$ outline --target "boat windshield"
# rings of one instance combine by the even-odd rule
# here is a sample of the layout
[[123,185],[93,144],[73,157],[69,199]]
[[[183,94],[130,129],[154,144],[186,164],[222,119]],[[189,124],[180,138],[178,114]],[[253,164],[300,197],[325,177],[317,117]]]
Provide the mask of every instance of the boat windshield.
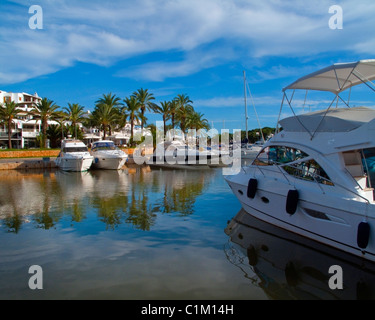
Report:
[[83,152],[87,152],[88,151],[87,147],[64,147],[63,150],[64,153]]
[[302,151],[298,149],[284,146],[270,146],[262,150],[262,151],[253,162],[254,165],[266,165],[283,164],[292,162],[308,157],[309,155]]
[[115,147],[114,143],[104,142],[102,143],[97,143],[93,146],[92,151],[107,150],[114,150],[116,149],[116,145]]

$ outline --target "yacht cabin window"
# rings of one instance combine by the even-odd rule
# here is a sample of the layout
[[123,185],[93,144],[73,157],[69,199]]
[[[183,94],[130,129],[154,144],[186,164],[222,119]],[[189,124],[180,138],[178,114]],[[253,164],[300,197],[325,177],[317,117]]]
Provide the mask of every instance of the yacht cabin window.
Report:
[[299,149],[285,146],[271,146],[264,149],[253,162],[253,165],[264,166],[278,165],[284,169],[289,174],[297,178],[309,181],[314,181],[322,184],[333,185],[329,177],[321,166],[305,152]]
[[292,162],[308,157],[308,154],[298,149],[293,148],[284,146],[271,146],[262,150],[262,151],[254,161],[253,164],[258,165],[265,165],[284,164]]
[[115,147],[114,143],[110,143],[104,142],[106,143],[98,143],[94,144],[94,148],[93,146],[92,151],[105,150],[114,150],[116,149],[116,145]]
[[62,149],[64,153],[79,152],[88,152],[88,151],[87,147],[66,147]]

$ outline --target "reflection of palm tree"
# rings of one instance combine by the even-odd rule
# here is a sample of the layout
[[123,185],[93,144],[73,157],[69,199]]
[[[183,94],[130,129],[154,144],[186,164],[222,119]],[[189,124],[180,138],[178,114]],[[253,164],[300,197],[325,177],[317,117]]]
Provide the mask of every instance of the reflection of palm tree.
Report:
[[11,233],[15,233],[17,234],[21,228],[22,224],[23,224],[23,220],[21,215],[17,213],[16,213],[11,216],[7,216],[3,221],[3,225],[7,227],[7,232]]
[[152,212],[151,208],[148,203],[147,191],[143,190],[139,194],[138,198],[136,197],[134,187],[132,190],[130,205],[128,211],[128,215],[125,222],[131,223],[137,228],[145,231],[149,231],[154,222],[156,216]]
[[72,211],[72,221],[76,222],[80,222],[84,220],[86,218],[85,211],[85,207],[78,199],[74,199],[73,204],[71,209]]
[[51,179],[49,179],[44,176],[41,180],[41,192],[43,195],[43,211],[34,215],[33,219],[37,226],[39,228],[47,230],[55,226],[56,224],[61,218],[63,214],[60,210],[50,212],[51,208],[51,202],[55,203],[54,198],[56,194],[56,189],[52,183],[51,184]]

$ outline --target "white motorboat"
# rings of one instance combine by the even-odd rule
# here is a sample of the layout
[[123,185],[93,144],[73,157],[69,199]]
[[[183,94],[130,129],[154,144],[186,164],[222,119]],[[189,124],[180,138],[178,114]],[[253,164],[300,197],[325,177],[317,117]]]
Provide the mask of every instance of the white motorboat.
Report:
[[92,166],[95,169],[99,169],[118,170],[122,168],[128,159],[128,155],[123,151],[116,147],[113,141],[107,140],[103,140],[101,141],[97,141],[92,144],[91,153],[94,159]]
[[178,140],[166,141],[158,144],[153,155],[147,163],[151,166],[174,168],[208,168],[211,166],[220,165],[221,160],[221,156],[219,152],[211,151],[207,149],[200,149],[192,147],[186,144],[182,140],[176,139]]
[[299,79],[284,89],[284,100],[292,108],[287,92],[298,89],[327,91],[332,92],[335,96],[331,104],[326,110],[297,115],[281,120],[280,124],[283,130],[278,130],[272,139],[265,143],[261,152],[248,167],[243,166],[240,174],[224,177],[241,203],[246,212],[260,219],[293,232],[375,262],[375,213],[374,190],[375,172],[371,166],[375,152],[375,109],[363,107],[331,108],[333,102],[341,100],[347,105],[340,95],[345,90],[364,83],[374,91],[372,80],[375,79],[375,60],[364,60],[353,63],[336,64]]
[[67,139],[62,141],[61,150],[58,156],[55,161],[56,166],[65,171],[86,171],[92,166],[93,158],[90,154],[86,145],[82,141],[78,140],[71,139]]

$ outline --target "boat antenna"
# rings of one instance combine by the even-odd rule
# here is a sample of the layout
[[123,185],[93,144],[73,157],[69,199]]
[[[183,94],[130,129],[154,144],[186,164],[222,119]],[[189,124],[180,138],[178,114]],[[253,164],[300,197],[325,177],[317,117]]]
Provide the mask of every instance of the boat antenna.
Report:
[[260,123],[258,115],[256,110],[254,101],[248,84],[247,82],[247,88],[249,92],[250,96],[253,106],[254,110],[257,120],[261,135],[262,139],[263,144],[265,141],[262,129]]
[[244,83],[244,94],[245,110],[245,121],[246,137],[246,143],[248,143],[248,122],[247,105],[247,100],[246,83],[246,75],[245,71],[243,71]]

